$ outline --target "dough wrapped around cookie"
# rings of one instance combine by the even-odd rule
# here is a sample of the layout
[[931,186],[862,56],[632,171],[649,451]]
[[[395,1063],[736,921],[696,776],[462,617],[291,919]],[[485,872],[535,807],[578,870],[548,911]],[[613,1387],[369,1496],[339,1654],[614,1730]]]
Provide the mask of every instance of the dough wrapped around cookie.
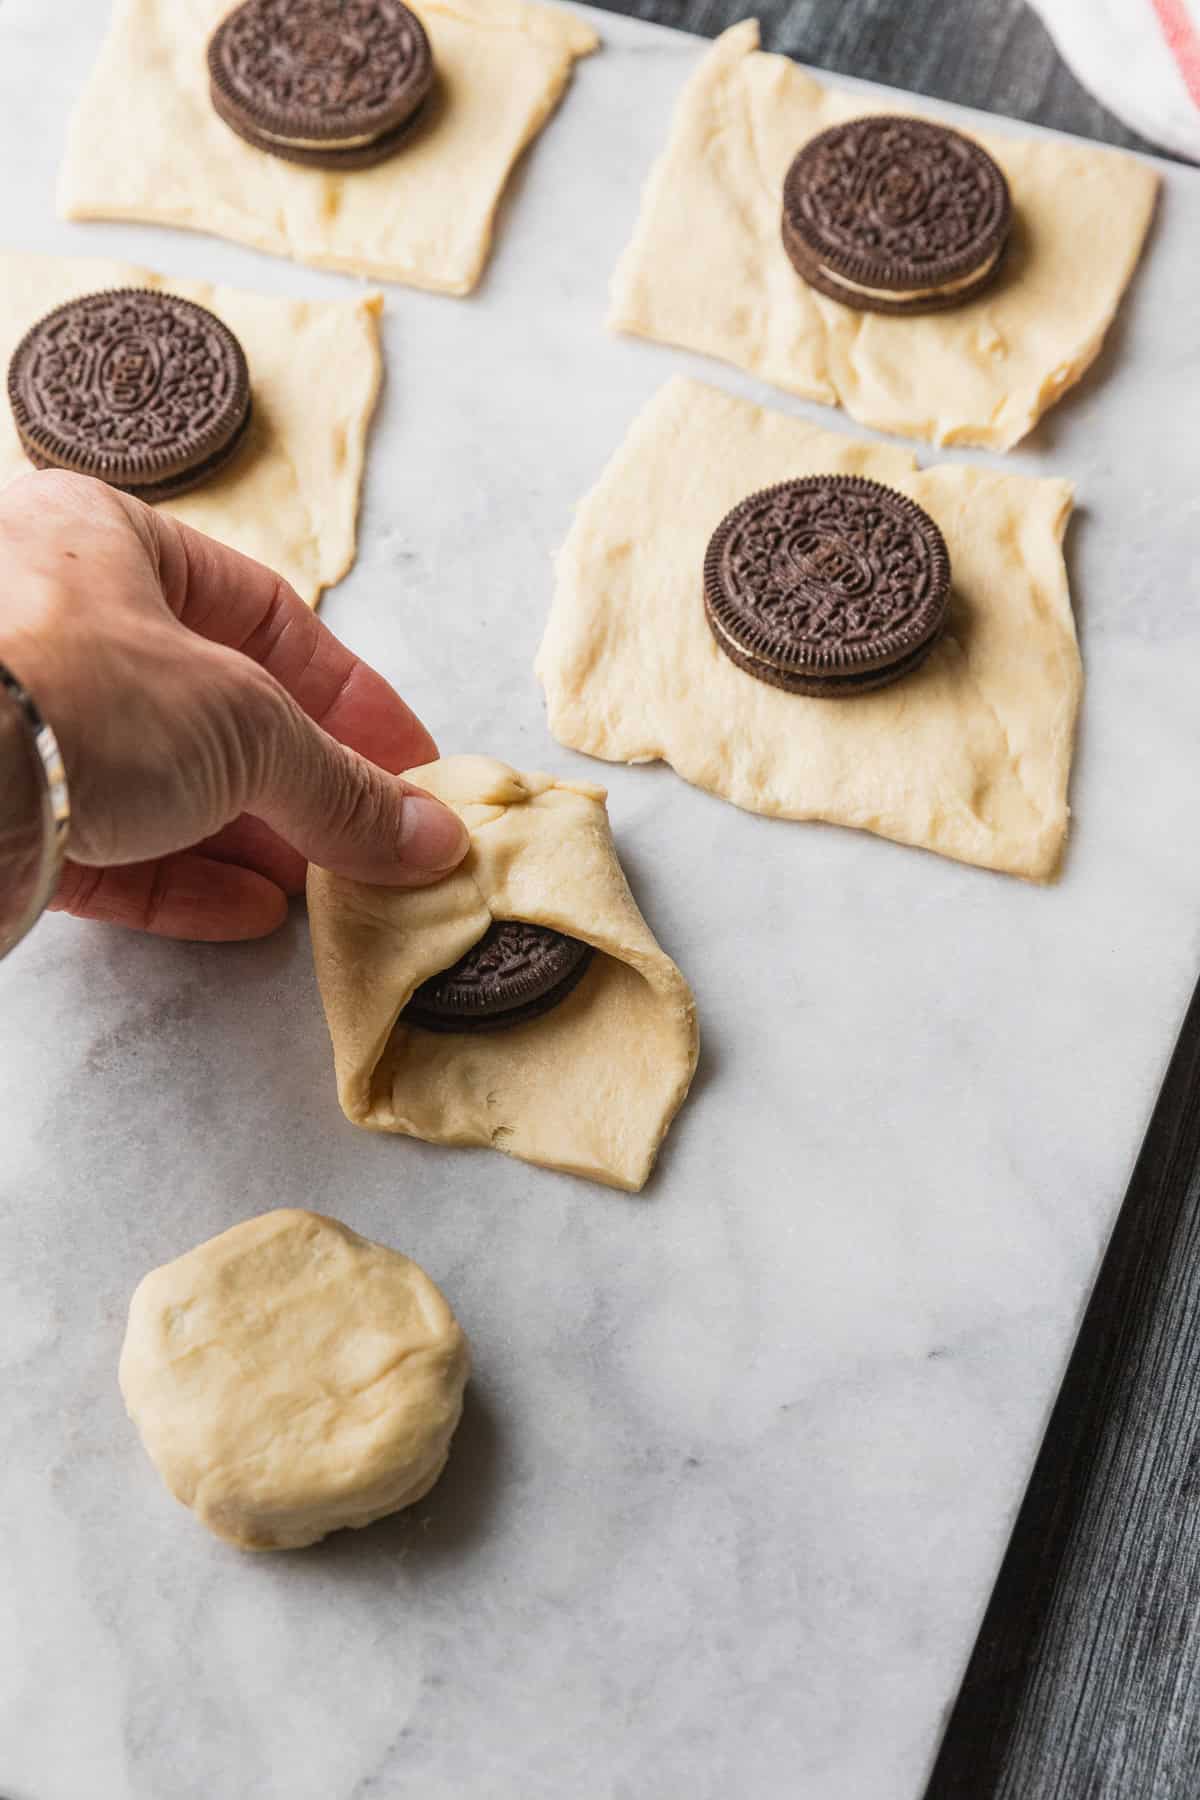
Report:
[[[699,1042],[693,997],[682,975],[656,942],[632,898],[613,846],[602,789],[519,772],[489,757],[455,756],[408,772],[410,779],[456,809],[471,832],[471,849],[458,871],[429,889],[389,891],[310,869],[308,898],[316,971],[332,1038],[339,1100],[348,1118],[359,1125],[453,1145],[489,1145],[518,1157],[630,1190],[642,1188],[695,1069]],[[404,1023],[401,1012],[421,982],[456,963],[497,919],[517,919],[551,928],[594,946],[597,953],[577,986],[552,1010],[535,1019],[487,1034],[431,1033]]]
[[133,1297],[120,1365],[121,1391],[147,1451],[170,1491],[214,1533],[241,1549],[304,1548],[340,1527],[362,1527],[425,1496],[445,1465],[471,1363],[466,1339],[440,1290],[410,1258],[362,1238],[332,1218],[284,1208],[243,1222],[144,1277]]

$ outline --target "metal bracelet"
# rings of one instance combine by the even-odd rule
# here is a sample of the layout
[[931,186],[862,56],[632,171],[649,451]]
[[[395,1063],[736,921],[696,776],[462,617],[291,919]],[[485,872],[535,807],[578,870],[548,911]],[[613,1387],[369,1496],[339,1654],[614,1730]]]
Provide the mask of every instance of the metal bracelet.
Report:
[[66,850],[70,816],[68,786],[57,740],[26,690],[7,666],[0,662],[0,958],[26,934],[44,910],[57,887]]

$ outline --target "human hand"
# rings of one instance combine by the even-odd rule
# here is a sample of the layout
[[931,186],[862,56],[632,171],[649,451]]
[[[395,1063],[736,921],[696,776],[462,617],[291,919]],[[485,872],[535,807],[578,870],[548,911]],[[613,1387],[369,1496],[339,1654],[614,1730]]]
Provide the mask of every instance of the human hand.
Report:
[[28,688],[58,738],[72,798],[70,856],[53,908],[174,937],[219,941],[260,937],[283,922],[287,896],[302,890],[307,859],[366,882],[411,886],[432,882],[462,860],[468,835],[455,814],[395,775],[438,754],[427,731],[385,680],[340,644],[285,582],[269,569],[98,481],[55,471],[24,476],[0,491],[0,657]]

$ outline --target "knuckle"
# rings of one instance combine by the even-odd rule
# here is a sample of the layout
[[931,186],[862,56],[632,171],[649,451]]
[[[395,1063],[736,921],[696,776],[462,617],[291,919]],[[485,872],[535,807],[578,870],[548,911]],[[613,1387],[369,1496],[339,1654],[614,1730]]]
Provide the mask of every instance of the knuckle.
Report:
[[281,754],[286,754],[294,737],[294,722],[285,696],[274,679],[254,662],[234,653],[223,659],[222,700],[218,720],[219,752],[229,773],[231,789],[242,794],[257,790],[269,780]]
[[295,597],[289,585],[280,576],[276,576],[271,596],[259,623],[252,636],[241,648],[246,655],[264,663],[277,653],[292,627]]
[[353,843],[367,843],[378,835],[385,821],[387,808],[376,773],[364,760],[338,745],[331,760],[332,788],[329,821],[340,836]]

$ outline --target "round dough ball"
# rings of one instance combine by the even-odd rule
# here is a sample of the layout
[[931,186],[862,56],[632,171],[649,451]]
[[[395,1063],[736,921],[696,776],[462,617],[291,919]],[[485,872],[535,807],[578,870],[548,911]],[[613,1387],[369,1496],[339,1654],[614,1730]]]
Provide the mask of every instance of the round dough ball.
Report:
[[120,1389],[147,1451],[172,1493],[220,1537],[243,1549],[299,1548],[341,1527],[361,1527],[422,1498],[440,1475],[459,1419],[470,1362],[468,1343],[442,1293],[414,1262],[319,1214],[282,1208],[238,1225],[146,1276],[133,1295],[120,1366]]

